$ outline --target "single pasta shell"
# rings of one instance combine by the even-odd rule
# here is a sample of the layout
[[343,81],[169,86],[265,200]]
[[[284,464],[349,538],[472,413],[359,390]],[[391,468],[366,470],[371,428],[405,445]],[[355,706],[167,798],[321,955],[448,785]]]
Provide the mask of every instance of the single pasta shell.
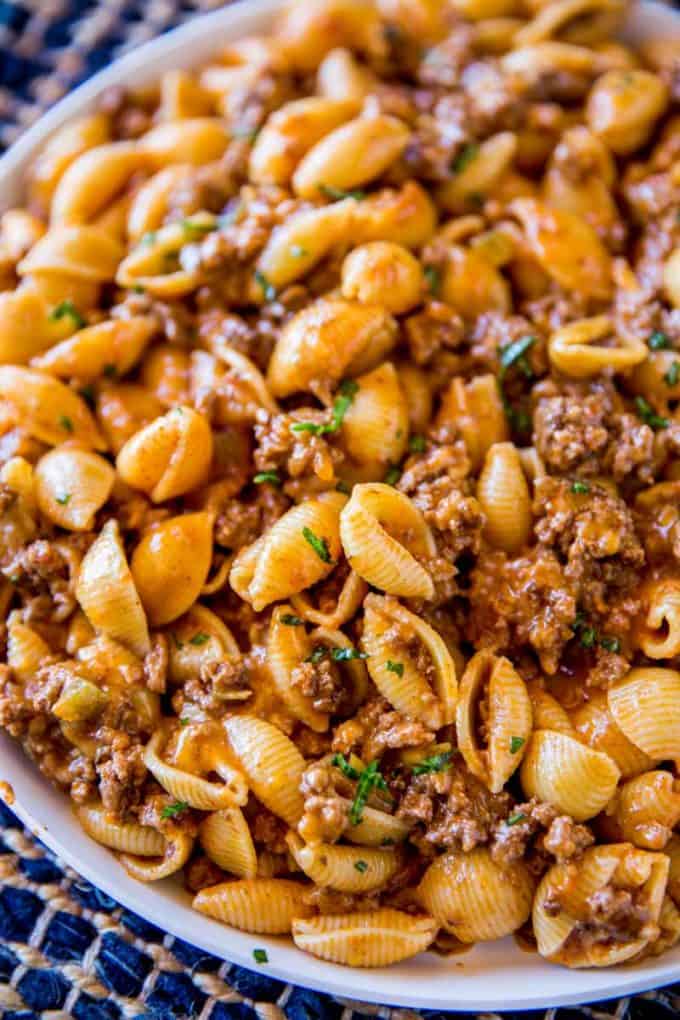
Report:
[[534,890],[534,880],[522,861],[503,866],[494,862],[487,848],[478,848],[468,853],[449,852],[439,857],[429,866],[418,888],[418,900],[441,926],[464,942],[492,941],[516,931],[529,917]]
[[280,289],[303,277],[337,245],[350,242],[353,211],[357,201],[348,198],[328,206],[305,209],[288,218],[273,230],[269,240],[258,260],[257,267],[271,286]]
[[143,826],[135,823],[110,821],[103,806],[82,805],[75,808],[75,812],[84,830],[92,839],[112,849],[142,857],[156,857],[164,855],[166,848],[166,839],[161,833],[149,826]]
[[526,795],[551,803],[561,811],[571,815],[576,821],[584,821],[595,816],[604,808],[614,795],[620,775],[618,767],[608,755],[594,750],[566,734],[543,730],[537,730],[532,734],[521,767],[521,784]]
[[212,431],[205,417],[189,407],[177,407],[147,425],[128,440],[120,451],[116,461],[118,473],[128,484],[149,494],[152,501],[156,503],[177,497],[203,484],[208,478],[213,452]]
[[299,787],[305,764],[304,758],[293,742],[279,729],[272,724],[256,717],[243,715],[226,719],[223,724],[231,747],[238,759],[254,794],[269,810],[286,821],[291,826],[296,826],[303,812],[304,802]]
[[248,795],[248,790],[243,776],[233,770],[227,781],[220,783],[210,781],[168,764],[162,758],[160,752],[166,736],[160,730],[151,739],[145,748],[144,763],[159,784],[179,802],[184,802],[193,808],[205,811],[213,811],[230,806],[246,804]]
[[212,557],[212,537],[213,517],[211,513],[200,512],[169,518],[144,535],[132,554],[130,568],[143,605],[153,626],[160,626],[170,622],[186,612],[197,599],[207,578]]
[[120,862],[128,873],[139,881],[148,882],[161,880],[181,870],[188,861],[193,849],[194,840],[192,836],[180,833],[176,833],[168,840],[163,858],[158,861],[151,861],[140,856],[125,854],[121,854]]
[[675,779],[672,773],[660,770],[648,771],[628,781],[620,789],[616,807],[616,818],[620,826],[623,838],[644,849],[656,850],[664,848],[674,829],[680,821],[680,781]]
[[104,375],[125,375],[138,361],[151,338],[158,328],[157,320],[150,316],[136,316],[128,319],[108,320],[85,328],[57,344],[48,351],[32,359],[32,366],[53,375],[68,379],[73,377],[87,381],[95,380]]
[[[572,723],[568,714],[556,699],[536,683],[528,683],[527,688],[531,703],[534,729],[545,729],[565,733],[573,736],[577,728]],[[607,750],[592,744],[598,750]],[[619,764],[616,758],[612,753],[611,757]]]
[[159,124],[141,137],[137,142],[138,150],[149,158],[153,165],[159,168],[169,164],[183,163],[199,165],[221,158],[229,143],[230,136],[224,121],[216,117],[196,117]]
[[285,605],[275,607],[267,637],[267,664],[277,692],[293,716],[303,722],[318,733],[328,730],[329,720],[328,714],[314,709],[311,699],[302,694],[298,687],[291,683],[291,675],[294,669],[302,665],[313,650],[313,646],[303,626],[291,626],[284,623],[282,618],[293,614],[291,606]]
[[[470,660],[461,680],[456,720],[459,747],[469,769],[485,783],[491,792],[498,793],[521,762],[532,727],[532,707],[525,683],[508,659],[483,650],[479,652]],[[476,726],[479,703],[486,693],[488,707],[486,727],[488,736],[486,750],[479,747]]]
[[409,832],[409,826],[398,817],[365,805],[362,812],[361,821],[355,825],[350,825],[343,834],[350,842],[363,846],[374,846],[379,847],[402,842],[407,836]]
[[680,761],[680,673],[669,669],[641,667],[632,670],[615,684],[608,692],[609,708],[618,726],[633,744],[655,761],[669,760]]
[[241,810],[237,806],[214,812],[202,820],[199,830],[199,841],[207,856],[221,867],[224,871],[245,879],[254,879],[258,871],[258,860],[249,827]]
[[[621,773],[622,779],[626,779],[646,771],[653,766],[653,759],[642,751],[631,742],[617,725],[609,708],[606,692],[594,690],[590,694],[589,701],[571,714],[572,730],[587,744],[596,750],[604,752],[615,762]],[[543,725],[535,718],[535,729],[558,729],[553,725]]]
[[74,277],[79,281],[90,281],[96,283],[110,282],[114,280],[118,266],[124,255],[123,247],[104,231],[94,226],[58,226],[50,229],[17,266],[17,273],[21,276],[53,275],[58,274]]
[[668,578],[650,583],[648,610],[642,626],[638,625],[636,637],[638,645],[649,658],[658,659],[669,659],[680,653],[680,581],[675,578]]
[[531,497],[518,452],[513,443],[494,443],[487,452],[477,486],[477,497],[486,518],[484,533],[490,544],[509,553],[515,553],[527,543],[531,529]]
[[135,141],[120,141],[95,146],[79,155],[64,172],[56,187],[50,208],[51,222],[55,224],[81,224],[90,220],[114,198],[116,194],[121,192],[132,174],[144,167],[146,161]]
[[13,365],[0,365],[0,393],[3,401],[8,404],[17,423],[27,429],[32,436],[51,446],[59,445],[67,440],[76,440],[85,447],[106,450],[106,444],[86,403],[74,390],[46,373]]
[[327,493],[322,497],[300,503],[282,516],[257,542],[241,551],[234,559],[229,579],[232,588],[258,612],[274,601],[286,598],[315,584],[329,574],[338,560],[341,552],[339,522],[340,510],[346,499],[341,493]]
[[342,436],[348,452],[358,463],[383,465],[399,463],[407,447],[409,424],[409,414],[407,402],[394,366],[391,362],[385,362],[375,369],[356,380],[359,388],[342,422]]
[[292,925],[293,939],[299,948],[323,960],[355,967],[384,967],[416,955],[426,949],[434,939],[438,926],[432,918],[415,916],[387,908],[374,911],[341,915],[327,915],[308,920],[295,919]]
[[48,315],[47,305],[41,295],[29,289],[24,288],[17,290],[0,293],[0,364],[25,364],[34,356],[47,348],[54,341],[54,335]]
[[51,649],[39,634],[21,622],[21,614],[16,610],[11,612],[7,620],[7,663],[18,680],[23,684],[33,679],[38,669],[51,654]]
[[434,594],[434,585],[430,573],[416,560],[415,555],[435,555],[434,540],[420,512],[407,497],[390,486],[380,483],[367,483],[354,486],[351,497],[340,516],[340,535],[344,551],[353,569],[370,584],[394,595],[431,599]]
[[289,848],[298,866],[317,886],[328,887],[339,891],[356,893],[373,891],[383,886],[399,869],[403,862],[402,856],[393,849],[380,849],[321,844],[306,844],[291,832],[287,838]]
[[81,564],[75,590],[76,597],[93,627],[129,648],[139,657],[143,657],[150,649],[150,641],[145,613],[124,553],[117,521],[109,520],[86,554]]
[[[370,594],[365,601],[364,629],[362,643],[368,654],[367,665],[372,679],[382,694],[398,711],[417,719],[434,730],[454,721],[458,694],[455,664],[441,636],[419,617],[407,610],[395,600]],[[417,663],[404,646],[395,643],[390,633],[396,623],[407,633],[411,633],[418,638],[429,654],[434,671],[433,688],[429,685]]]
[[115,471],[107,460],[95,453],[81,449],[57,447],[44,455],[36,465],[34,473],[36,498],[41,512],[50,520],[65,529],[75,531],[87,531],[93,527],[95,515],[108,500],[115,480]]
[[304,898],[311,888],[308,884],[292,880],[275,878],[254,878],[227,882],[201,890],[192,901],[194,909],[243,931],[264,934],[285,934],[291,931],[294,918],[307,917],[313,912],[304,902]]

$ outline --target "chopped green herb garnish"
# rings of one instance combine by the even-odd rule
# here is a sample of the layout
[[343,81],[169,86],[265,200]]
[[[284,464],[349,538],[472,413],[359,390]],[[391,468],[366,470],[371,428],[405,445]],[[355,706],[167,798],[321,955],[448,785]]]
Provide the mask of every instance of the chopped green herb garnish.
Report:
[[156,241],[157,235],[155,231],[150,231],[143,234],[138,242],[139,246],[148,246],[154,244]]
[[580,642],[583,647],[587,649],[592,648],[595,644],[597,640],[597,633],[594,627],[589,626],[581,628],[580,635]]
[[332,558],[329,551],[326,539],[315,535],[309,527],[305,526],[302,530],[303,536],[308,543],[323,562],[328,563],[332,563]]
[[213,222],[206,223],[202,222],[197,222],[190,219],[184,219],[181,223],[184,232],[190,235],[202,236],[215,230],[217,225]]
[[50,321],[58,321],[66,317],[71,318],[76,328],[81,329],[86,325],[86,321],[69,298],[56,305],[54,309],[50,312],[49,317]]
[[527,378],[531,378],[533,375],[531,368],[526,358],[526,353],[536,342],[536,337],[529,335],[525,335],[517,340],[500,348],[499,352],[500,366],[499,380],[502,382],[508,369],[516,363]]
[[521,822],[526,820],[527,816],[522,812],[511,815],[507,820],[507,826],[513,826]]
[[277,486],[281,486],[281,480],[276,471],[266,471],[258,473],[254,476],[253,481],[256,484],[260,484],[269,483]]
[[358,649],[351,647],[345,648],[333,648],[331,651],[331,658],[335,661],[348,661],[358,659],[364,659],[368,658],[368,654],[360,651]]
[[413,775],[420,775],[444,771],[449,767],[452,756],[452,751],[446,751],[426,758],[414,765],[412,769]]
[[642,396],[635,397],[635,404],[638,415],[642,420],[654,430],[667,428],[670,423],[667,418],[657,415],[651,406]]
[[256,963],[268,963],[268,955],[266,949],[257,948],[253,950],[253,957]]
[[346,777],[353,780],[357,780],[361,773],[350,764],[342,753],[336,753],[331,760],[331,764],[336,767],[339,768]]
[[62,415],[59,419],[59,425],[66,431],[70,433],[74,432],[74,427],[72,421],[68,416]]
[[145,292],[145,288],[141,285],[135,285],[131,288],[134,293],[140,294],[144,294]]
[[367,871],[368,865],[366,861],[362,859],[355,861],[354,867],[357,871],[363,874]]
[[177,801],[175,803],[165,806],[161,811],[160,815],[162,819],[168,819],[173,817],[190,807],[187,802]]
[[400,677],[402,677],[404,672],[404,667],[403,663],[399,662],[395,662],[391,660],[387,660],[386,665],[387,670],[394,673]]
[[71,493],[66,493],[61,496],[56,497],[56,502],[61,505],[67,505],[71,498]]
[[350,407],[359,388],[358,384],[353,380],[344,380],[341,385],[338,394],[335,399],[332,411],[332,418],[330,423],[320,424],[309,422],[294,423],[290,429],[295,432],[310,432],[316,435],[322,435],[337,432],[341,426],[345,416]]
[[600,645],[606,650],[613,653],[618,653],[620,650],[620,640],[615,637],[605,636],[600,639]]
[[384,478],[385,485],[386,484],[394,486],[398,482],[400,478],[402,473],[400,468],[396,466],[391,466],[388,470]]
[[341,200],[347,198],[352,198],[359,200],[366,197],[366,192],[360,189],[348,190],[338,188],[329,185],[321,184],[318,187],[319,191],[326,197],[334,201]]
[[437,267],[433,265],[428,265],[424,267],[423,274],[424,276],[430,291],[434,295],[438,295],[441,289],[442,277],[441,270]]
[[463,147],[461,151],[454,159],[451,164],[451,171],[455,174],[461,173],[477,156],[479,152],[479,146],[474,143],[469,143]]
[[394,845],[394,839],[390,837],[386,837],[381,840],[381,846],[389,846]]
[[339,480],[336,484],[335,489],[342,494],[349,495],[351,491],[350,485],[343,480]]
[[210,636],[207,633],[199,632],[192,636],[189,640],[189,644],[196,646],[200,646],[206,643],[210,640]]
[[315,664],[321,661],[324,657],[328,655],[328,649],[324,646],[317,646],[303,661]]
[[671,365],[663,377],[665,383],[670,387],[675,386],[680,380],[680,362],[675,361]]
[[298,258],[306,257],[309,253],[307,249],[300,245],[295,244],[290,246],[290,253],[293,257]]
[[94,406],[96,395],[94,387],[90,384],[86,384],[80,388],[78,392],[90,406]]
[[184,648],[184,642],[182,642],[175,632],[171,632],[172,639],[175,645],[178,650]]
[[510,743],[510,751],[513,755],[519,752],[525,743],[525,738],[520,737],[516,736],[512,736]]
[[267,301],[275,301],[277,294],[276,288],[270,283],[265,275],[259,270],[255,270],[254,276],[256,281],[263,290],[265,299]]
[[373,761],[363,769],[358,778],[355,796],[350,809],[350,823],[355,826],[361,821],[366,803],[374,789],[387,790],[387,785],[379,770],[377,761]]
[[671,345],[668,337],[663,331],[655,331],[650,336],[648,340],[648,345],[651,350],[660,350],[669,349]]
[[112,379],[117,376],[117,367],[114,363],[109,363],[103,366],[103,375],[107,378]]
[[590,492],[590,487],[588,483],[581,481],[577,481],[572,482],[571,488],[571,492],[577,494],[586,494]]
[[299,626],[303,624],[303,620],[295,615],[287,613],[283,613],[279,618],[280,622],[288,626]]
[[191,720],[187,717],[181,717],[179,720],[181,726],[183,727],[189,724]]
[[413,435],[409,440],[409,450],[414,453],[417,452],[419,453],[424,451],[426,447],[426,439],[421,435]]

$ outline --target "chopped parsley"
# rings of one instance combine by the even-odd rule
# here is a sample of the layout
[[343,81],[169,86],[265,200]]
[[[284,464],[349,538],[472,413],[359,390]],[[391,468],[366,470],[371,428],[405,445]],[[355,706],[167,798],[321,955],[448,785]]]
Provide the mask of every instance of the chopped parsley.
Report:
[[324,646],[317,646],[303,661],[315,664],[321,661],[328,653],[328,649]]
[[176,633],[172,632],[173,641],[175,645],[178,650],[182,649],[184,646],[184,642],[178,637]]
[[342,753],[336,753],[331,760],[332,765],[340,769],[345,776],[350,779],[355,780],[359,779],[361,773],[350,764]]
[[332,563],[332,558],[325,538],[317,536],[308,526],[302,528],[302,535],[317,555],[324,563]]
[[513,826],[521,822],[526,820],[527,816],[523,813],[519,812],[512,815],[508,817],[506,825]]
[[371,794],[374,789],[387,790],[387,785],[379,769],[377,760],[374,760],[365,767],[358,777],[355,796],[350,809],[349,819],[352,825],[356,825],[362,820],[364,808]]
[[620,650],[620,641],[618,638],[609,636],[603,636],[600,640],[600,645],[606,650],[613,653],[618,653]]
[[587,649],[591,648],[597,643],[597,632],[591,625],[586,627],[582,627],[580,631],[580,642],[583,647]]
[[71,498],[71,493],[66,493],[61,496],[56,497],[56,502],[61,505],[67,505]]
[[260,963],[268,963],[268,955],[266,950],[261,948],[257,948],[253,950],[253,957],[255,962]]
[[58,421],[59,425],[66,431],[70,433],[74,432],[74,427],[71,419],[65,415],[61,415]]
[[667,418],[657,415],[644,397],[640,396],[635,398],[635,404],[638,415],[645,423],[655,430],[667,428],[670,423]]
[[139,246],[150,246],[156,242],[157,235],[155,231],[150,231],[143,234],[138,242]]
[[279,618],[281,623],[288,626],[299,626],[303,624],[303,620],[295,615],[288,613],[284,613]]
[[666,372],[663,377],[665,383],[670,387],[675,386],[680,380],[680,362],[674,361]]
[[331,423],[319,424],[311,422],[300,422],[292,425],[291,430],[295,432],[309,432],[315,435],[321,435],[337,432],[340,428],[345,416],[358,392],[359,386],[354,380],[343,380],[333,405]]
[[109,363],[104,365],[103,370],[103,375],[107,378],[112,379],[116,378],[117,374],[117,367],[114,363]]
[[533,373],[529,364],[526,358],[526,353],[536,342],[536,337],[530,335],[526,335],[511,343],[503,346],[499,350],[500,367],[499,379],[502,383],[508,370],[512,365],[516,364],[527,378],[533,378]]
[[81,329],[86,325],[86,321],[71,300],[67,299],[56,305],[49,315],[49,321],[59,321],[66,317],[71,318],[76,328]]
[[412,773],[416,776],[425,774],[445,771],[449,767],[452,756],[452,751],[446,751],[426,758],[413,766]]
[[349,495],[351,491],[349,484],[343,480],[339,480],[336,484],[335,489],[342,494]]
[[512,736],[510,743],[510,751],[513,755],[518,753],[525,744],[525,738],[520,737],[516,736]]
[[451,171],[455,174],[459,174],[476,158],[479,153],[479,146],[474,143],[469,143],[463,147],[461,151],[454,159],[451,164]]
[[196,237],[200,237],[215,230],[215,225],[213,222],[207,223],[197,222],[190,219],[185,219],[180,222],[185,234]]
[[293,257],[297,258],[301,258],[306,256],[310,253],[307,249],[300,245],[295,244],[290,246],[290,253]]
[[577,481],[572,482],[571,488],[571,492],[577,494],[586,494],[590,492],[590,487],[588,483],[581,481]]
[[344,647],[340,648],[333,648],[331,651],[331,658],[337,662],[368,658],[368,654],[360,651],[358,649],[351,647]]
[[95,403],[96,395],[94,387],[90,384],[86,384],[80,388],[78,392],[89,405],[93,407]]
[[648,340],[648,345],[651,350],[662,350],[669,349],[671,345],[668,337],[663,331],[654,331],[650,336]]
[[409,451],[416,453],[424,452],[426,445],[425,437],[421,435],[413,435],[409,441]]
[[191,720],[187,717],[181,717],[179,720],[181,726],[183,727],[188,726]]
[[384,478],[384,483],[390,485],[394,486],[399,480],[401,476],[401,469],[397,466],[392,465],[388,470]]
[[366,192],[360,189],[348,190],[342,189],[329,185],[323,184],[319,184],[318,189],[325,197],[335,201],[347,198],[352,198],[359,200],[366,197]]
[[393,672],[400,677],[402,677],[404,672],[404,667],[403,663],[399,662],[395,662],[391,660],[387,660],[386,664],[386,668],[389,672]]
[[259,270],[255,270],[254,276],[256,281],[262,289],[266,301],[273,301],[276,299],[277,293],[276,289],[269,281],[265,275]]
[[265,471],[259,473],[254,476],[253,481],[256,484],[260,484],[269,483],[277,486],[281,486],[281,480],[276,471]]
[[442,280],[441,270],[437,267],[433,265],[428,265],[424,267],[423,274],[431,293],[436,296],[440,293]]
[[176,816],[189,807],[188,803],[183,801],[177,801],[172,804],[167,805],[162,809],[160,815],[162,819],[168,819]]
[[357,871],[363,874],[368,870],[368,864],[365,860],[361,859],[355,862],[354,867]]
[[210,637],[207,633],[200,632],[193,635],[189,640],[189,644],[196,646],[201,646],[209,641]]

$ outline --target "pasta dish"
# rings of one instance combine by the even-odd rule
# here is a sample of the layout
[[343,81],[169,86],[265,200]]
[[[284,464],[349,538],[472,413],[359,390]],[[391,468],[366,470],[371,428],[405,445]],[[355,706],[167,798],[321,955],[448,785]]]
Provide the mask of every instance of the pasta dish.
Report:
[[[205,67],[167,72],[151,89],[106,89],[94,110],[59,129],[32,163],[23,204],[0,216],[0,723],[55,786],[68,794],[81,826],[141,882],[179,874],[198,911],[254,935],[290,934],[298,948],[330,962],[365,967],[389,965],[429,949],[444,953],[514,934],[548,960],[569,967],[602,967],[662,953],[680,940],[680,42],[663,38],[635,49],[619,41],[624,0],[298,0],[283,11],[271,33],[223,46]],[[269,960],[254,938],[254,963]]]

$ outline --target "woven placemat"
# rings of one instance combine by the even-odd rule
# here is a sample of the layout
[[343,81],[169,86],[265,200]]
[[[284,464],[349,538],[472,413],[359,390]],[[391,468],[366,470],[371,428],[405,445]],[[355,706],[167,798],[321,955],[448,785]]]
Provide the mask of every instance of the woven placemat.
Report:
[[[390,1020],[411,1020],[419,1015],[411,1011],[363,1005],[295,987],[222,961],[158,929],[102,893],[61,862],[25,829],[10,811],[0,803],[0,1017],[4,1020],[59,1020],[67,1017],[88,1020],[199,1018],[209,1020],[349,1020],[371,1015]],[[0,0],[0,151],[9,145],[55,101],[118,55],[182,22],[193,14],[221,6],[224,0],[24,0],[20,3]],[[555,1009],[542,1013],[504,1013],[504,1020],[584,1020],[669,1020],[680,1016],[680,983],[665,990],[588,1007]],[[470,1014],[423,1012],[422,1016],[434,1020]],[[494,1020],[498,1014],[484,1014],[479,1020]]]

